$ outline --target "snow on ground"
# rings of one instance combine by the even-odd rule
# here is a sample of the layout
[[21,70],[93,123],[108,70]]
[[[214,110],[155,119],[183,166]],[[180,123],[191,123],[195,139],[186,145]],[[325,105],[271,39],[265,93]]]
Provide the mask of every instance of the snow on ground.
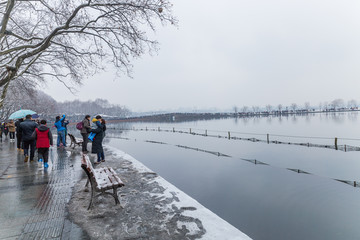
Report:
[[[171,212],[174,206],[179,209],[187,209],[191,208],[191,211],[184,212],[184,214],[190,217],[199,219],[207,232],[202,237],[202,239],[216,240],[221,239],[242,240],[251,239],[251,238],[215,214],[195,200],[160,176],[157,176],[153,181],[157,183],[166,190],[162,193],[154,193],[153,196],[160,198],[173,198],[175,197],[179,200],[166,206],[159,206],[161,211],[167,212]],[[152,173],[154,172],[137,160],[128,154],[116,148],[110,146],[106,146],[107,149],[111,151],[114,156],[118,157],[131,162],[134,168],[141,173]],[[193,234],[200,230],[197,225],[192,222],[178,222],[177,224],[180,229],[184,226]]]

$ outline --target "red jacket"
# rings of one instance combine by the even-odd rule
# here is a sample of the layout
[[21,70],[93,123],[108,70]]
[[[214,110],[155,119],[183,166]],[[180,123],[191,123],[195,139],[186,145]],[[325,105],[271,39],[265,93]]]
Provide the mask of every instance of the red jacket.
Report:
[[41,131],[37,128],[35,129],[36,133],[36,148],[49,148],[50,146],[49,132],[50,130],[48,129],[44,131]]

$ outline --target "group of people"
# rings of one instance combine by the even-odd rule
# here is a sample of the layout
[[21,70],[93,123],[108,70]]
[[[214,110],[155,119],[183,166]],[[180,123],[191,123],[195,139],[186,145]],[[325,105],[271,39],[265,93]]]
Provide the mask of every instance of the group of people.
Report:
[[35,147],[38,151],[38,161],[44,163],[44,168],[48,168],[48,156],[50,145],[53,146],[53,139],[51,131],[47,126],[46,120],[42,120],[38,122],[33,121],[31,115],[26,115],[25,120],[20,119],[15,123],[17,135],[17,144],[18,150],[23,149],[24,153],[24,162],[28,162],[30,157],[30,162],[34,161],[35,151]]
[[[10,142],[15,142],[15,134],[16,132],[17,144],[17,148],[24,151],[24,162],[34,161],[35,151],[36,149],[38,152],[38,161],[44,163],[44,168],[48,168],[49,149],[53,144],[53,139],[51,130],[47,125],[47,120],[33,121],[31,115],[26,115],[25,119],[20,119],[15,122],[11,119],[8,123],[1,124],[0,132],[1,132],[0,136],[2,139],[2,133],[10,133]],[[86,115],[82,122],[82,127],[80,131],[83,138],[82,151],[84,154],[88,153],[87,147],[90,133],[96,137],[91,138],[92,144],[91,153],[96,153],[98,158],[96,164],[105,161],[104,150],[103,152],[102,142],[105,135],[106,127],[106,121],[99,115],[90,121],[90,115]],[[67,126],[70,122],[66,120],[66,115],[62,115],[62,117],[57,116],[55,120],[54,126],[57,130],[57,147],[60,148],[61,146],[66,147]]]
[[15,142],[15,124],[13,120],[8,121],[10,122],[2,122],[0,128],[0,140],[2,141],[3,132],[6,138],[8,134],[10,138],[10,142]]
[[[82,152],[86,154],[87,152],[88,154],[87,145],[89,141],[89,137],[90,133],[96,134],[95,135],[95,136],[92,140],[92,148],[91,152],[97,154],[97,161],[94,163],[97,164],[105,161],[105,158],[102,143],[104,136],[105,138],[106,125],[106,121],[99,115],[98,115],[93,119],[90,121],[90,115],[86,115],[82,122],[80,129],[80,132],[83,138],[82,148]],[[93,128],[92,129],[91,125],[91,122],[95,123]]]

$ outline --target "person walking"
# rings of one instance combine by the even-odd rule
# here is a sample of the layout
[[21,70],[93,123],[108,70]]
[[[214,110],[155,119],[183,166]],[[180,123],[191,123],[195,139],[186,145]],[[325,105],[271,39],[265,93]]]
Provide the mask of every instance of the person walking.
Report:
[[82,130],[81,128],[80,132],[83,138],[82,148],[82,152],[84,153],[88,153],[87,146],[89,140],[88,139],[89,134],[91,129],[90,122],[90,115],[86,115],[82,122]]
[[66,129],[64,130],[65,140],[65,144],[66,144],[68,132],[67,126],[69,123],[70,122],[66,119],[65,118],[62,122],[62,126]]
[[23,148],[22,139],[22,135],[20,129],[20,125],[22,121],[23,123],[23,119],[21,118],[22,119],[18,119],[15,123],[16,131],[17,147],[18,150],[22,150]]
[[4,126],[2,122],[0,125],[0,140],[2,143],[2,138],[4,130]]
[[6,139],[9,132],[8,127],[7,125],[9,125],[5,122],[4,121],[3,129],[4,135],[5,133],[5,137]]
[[101,124],[103,127],[103,137],[104,139],[106,135],[105,130],[106,132],[106,123],[105,119],[101,118]]
[[10,141],[11,142],[15,142],[15,130],[16,130],[14,121],[12,120],[10,120],[10,121],[7,125],[9,133]]
[[46,120],[41,120],[40,123],[40,127],[36,128],[32,135],[33,139],[37,140],[36,141],[36,147],[38,151],[38,162],[44,162],[44,168],[48,168],[48,161],[49,151],[50,145],[53,146],[53,140],[51,130],[47,127],[46,122],[47,124]]
[[57,147],[60,147],[60,143],[62,143],[64,147],[66,147],[65,136],[65,127],[64,127],[62,122],[63,122],[66,116],[65,113],[62,117],[61,119],[60,116],[57,116],[55,121],[54,125],[57,129],[58,136],[57,139]]
[[103,135],[104,131],[103,130],[103,126],[101,123],[101,116],[98,115],[93,121],[95,123],[96,127],[95,129],[91,129],[91,133],[92,132],[96,134],[94,139],[92,143],[92,153],[98,154],[97,155],[97,162],[95,162],[95,164],[99,164],[101,162],[105,162],[105,158],[102,143],[103,139]]
[[27,162],[29,158],[29,146],[30,148],[30,161],[32,161],[34,160],[35,148],[35,141],[32,137],[32,134],[37,126],[38,126],[35,122],[31,120],[31,115],[29,114],[30,115],[26,115],[25,119],[26,120],[21,123],[20,124],[20,129],[22,137],[24,150],[24,154],[25,158],[24,162]]

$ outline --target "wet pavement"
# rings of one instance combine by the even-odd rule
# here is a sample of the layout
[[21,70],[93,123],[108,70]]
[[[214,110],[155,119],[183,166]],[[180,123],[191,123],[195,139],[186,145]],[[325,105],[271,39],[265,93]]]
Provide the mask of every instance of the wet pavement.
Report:
[[78,150],[51,147],[49,154],[49,169],[44,169],[37,161],[24,163],[24,159],[23,152],[18,151],[16,147],[16,143],[10,142],[9,139],[3,139],[0,145],[0,239],[88,239],[87,234],[78,226],[70,221],[67,206],[72,194],[73,186],[84,176],[80,166],[81,156]]

